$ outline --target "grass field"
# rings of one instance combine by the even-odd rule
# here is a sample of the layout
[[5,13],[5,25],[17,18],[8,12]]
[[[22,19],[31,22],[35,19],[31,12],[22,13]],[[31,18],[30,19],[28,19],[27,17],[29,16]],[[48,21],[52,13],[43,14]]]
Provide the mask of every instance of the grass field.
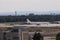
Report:
[[1,24],[21,24],[23,22],[2,22],[4,23],[0,23]]
[[0,27],[4,27],[8,26],[17,25],[18,24],[19,25],[23,22],[3,22],[5,23],[0,23]]

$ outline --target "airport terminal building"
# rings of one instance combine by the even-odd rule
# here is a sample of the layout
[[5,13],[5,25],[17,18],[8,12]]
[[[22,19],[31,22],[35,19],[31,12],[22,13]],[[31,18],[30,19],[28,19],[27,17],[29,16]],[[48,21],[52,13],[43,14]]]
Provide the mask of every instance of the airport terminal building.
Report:
[[60,24],[46,24],[42,25],[17,25],[9,26],[5,27],[7,26],[3,27],[0,27],[0,40],[34,40],[32,39],[35,33],[40,33],[43,38],[43,40],[56,40],[56,36],[57,36],[59,32],[60,34]]

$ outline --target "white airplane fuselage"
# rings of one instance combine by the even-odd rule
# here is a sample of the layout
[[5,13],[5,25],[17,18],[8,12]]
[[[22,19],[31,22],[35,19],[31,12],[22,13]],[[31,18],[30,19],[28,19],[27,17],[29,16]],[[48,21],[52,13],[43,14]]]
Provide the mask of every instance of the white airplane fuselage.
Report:
[[26,23],[29,24],[38,24],[36,25],[45,24],[49,24],[49,22],[31,22],[28,18]]
[[37,25],[42,24],[49,24],[49,22],[27,22],[27,24],[39,24]]

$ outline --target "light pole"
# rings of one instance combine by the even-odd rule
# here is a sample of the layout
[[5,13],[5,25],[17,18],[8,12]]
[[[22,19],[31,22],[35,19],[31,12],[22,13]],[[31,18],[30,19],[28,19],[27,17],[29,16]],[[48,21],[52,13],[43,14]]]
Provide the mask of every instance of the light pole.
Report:
[[17,11],[15,11],[15,16],[17,16]]

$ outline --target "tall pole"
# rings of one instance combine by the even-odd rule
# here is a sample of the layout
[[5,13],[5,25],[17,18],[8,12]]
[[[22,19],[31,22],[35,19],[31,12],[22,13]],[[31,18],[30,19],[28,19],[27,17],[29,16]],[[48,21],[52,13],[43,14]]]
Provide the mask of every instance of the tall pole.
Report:
[[16,18],[17,15],[17,11],[15,11],[15,23],[16,21],[17,16]]
[[15,16],[17,16],[17,11],[15,11]]

